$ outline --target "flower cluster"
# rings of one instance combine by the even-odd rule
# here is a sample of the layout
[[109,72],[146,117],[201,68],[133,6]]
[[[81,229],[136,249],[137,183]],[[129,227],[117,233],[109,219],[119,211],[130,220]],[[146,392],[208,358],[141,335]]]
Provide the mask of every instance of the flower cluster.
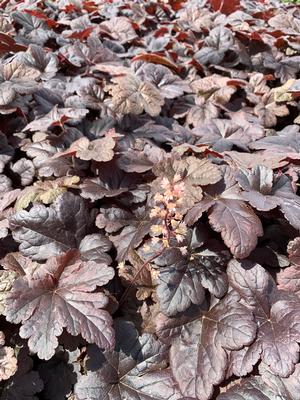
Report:
[[[182,243],[187,232],[187,228],[183,220],[183,215],[178,210],[178,209],[182,203],[182,199],[185,188],[184,182],[179,174],[176,173],[172,181],[165,177],[161,179],[160,184],[161,190],[155,194],[153,199],[155,204],[150,213],[150,218],[157,218],[159,222],[151,226],[152,243],[162,242],[164,247],[169,247],[171,238],[175,238],[178,243]],[[186,251],[186,247],[181,247],[182,252]]]

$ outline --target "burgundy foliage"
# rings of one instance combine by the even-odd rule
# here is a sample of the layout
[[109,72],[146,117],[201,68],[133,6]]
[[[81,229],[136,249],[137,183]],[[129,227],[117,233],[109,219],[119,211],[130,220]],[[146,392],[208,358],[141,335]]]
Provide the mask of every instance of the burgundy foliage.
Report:
[[0,6],[0,400],[300,400],[300,42],[300,8],[273,0],[119,0],[2,0]]

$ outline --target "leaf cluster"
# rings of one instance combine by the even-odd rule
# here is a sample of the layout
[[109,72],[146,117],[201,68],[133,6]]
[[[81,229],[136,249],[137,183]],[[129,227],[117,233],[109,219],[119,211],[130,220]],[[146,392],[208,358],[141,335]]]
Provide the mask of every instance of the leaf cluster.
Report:
[[3,0],[0,4],[0,400],[300,400],[300,195],[299,191],[300,159],[300,12],[297,6],[283,4],[276,0],[169,0],[112,1],[94,0],[21,1]]

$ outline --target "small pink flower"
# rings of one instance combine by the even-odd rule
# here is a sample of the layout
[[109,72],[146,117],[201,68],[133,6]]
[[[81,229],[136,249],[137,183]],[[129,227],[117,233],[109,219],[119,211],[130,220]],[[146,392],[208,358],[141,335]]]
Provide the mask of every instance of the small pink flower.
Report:
[[187,246],[181,246],[183,247],[179,247],[179,249],[182,255],[187,255],[188,251],[187,250]]
[[170,183],[168,179],[169,178],[164,177],[161,182],[161,184],[162,188],[166,189],[170,187]]

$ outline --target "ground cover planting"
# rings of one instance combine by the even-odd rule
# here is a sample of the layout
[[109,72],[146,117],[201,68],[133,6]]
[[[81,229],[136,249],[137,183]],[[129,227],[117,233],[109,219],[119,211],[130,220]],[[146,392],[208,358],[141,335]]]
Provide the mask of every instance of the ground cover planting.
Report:
[[300,150],[300,7],[275,0],[194,0],[146,1],[56,0],[1,0],[0,5],[0,368],[0,400],[300,400],[300,198],[299,194]]

